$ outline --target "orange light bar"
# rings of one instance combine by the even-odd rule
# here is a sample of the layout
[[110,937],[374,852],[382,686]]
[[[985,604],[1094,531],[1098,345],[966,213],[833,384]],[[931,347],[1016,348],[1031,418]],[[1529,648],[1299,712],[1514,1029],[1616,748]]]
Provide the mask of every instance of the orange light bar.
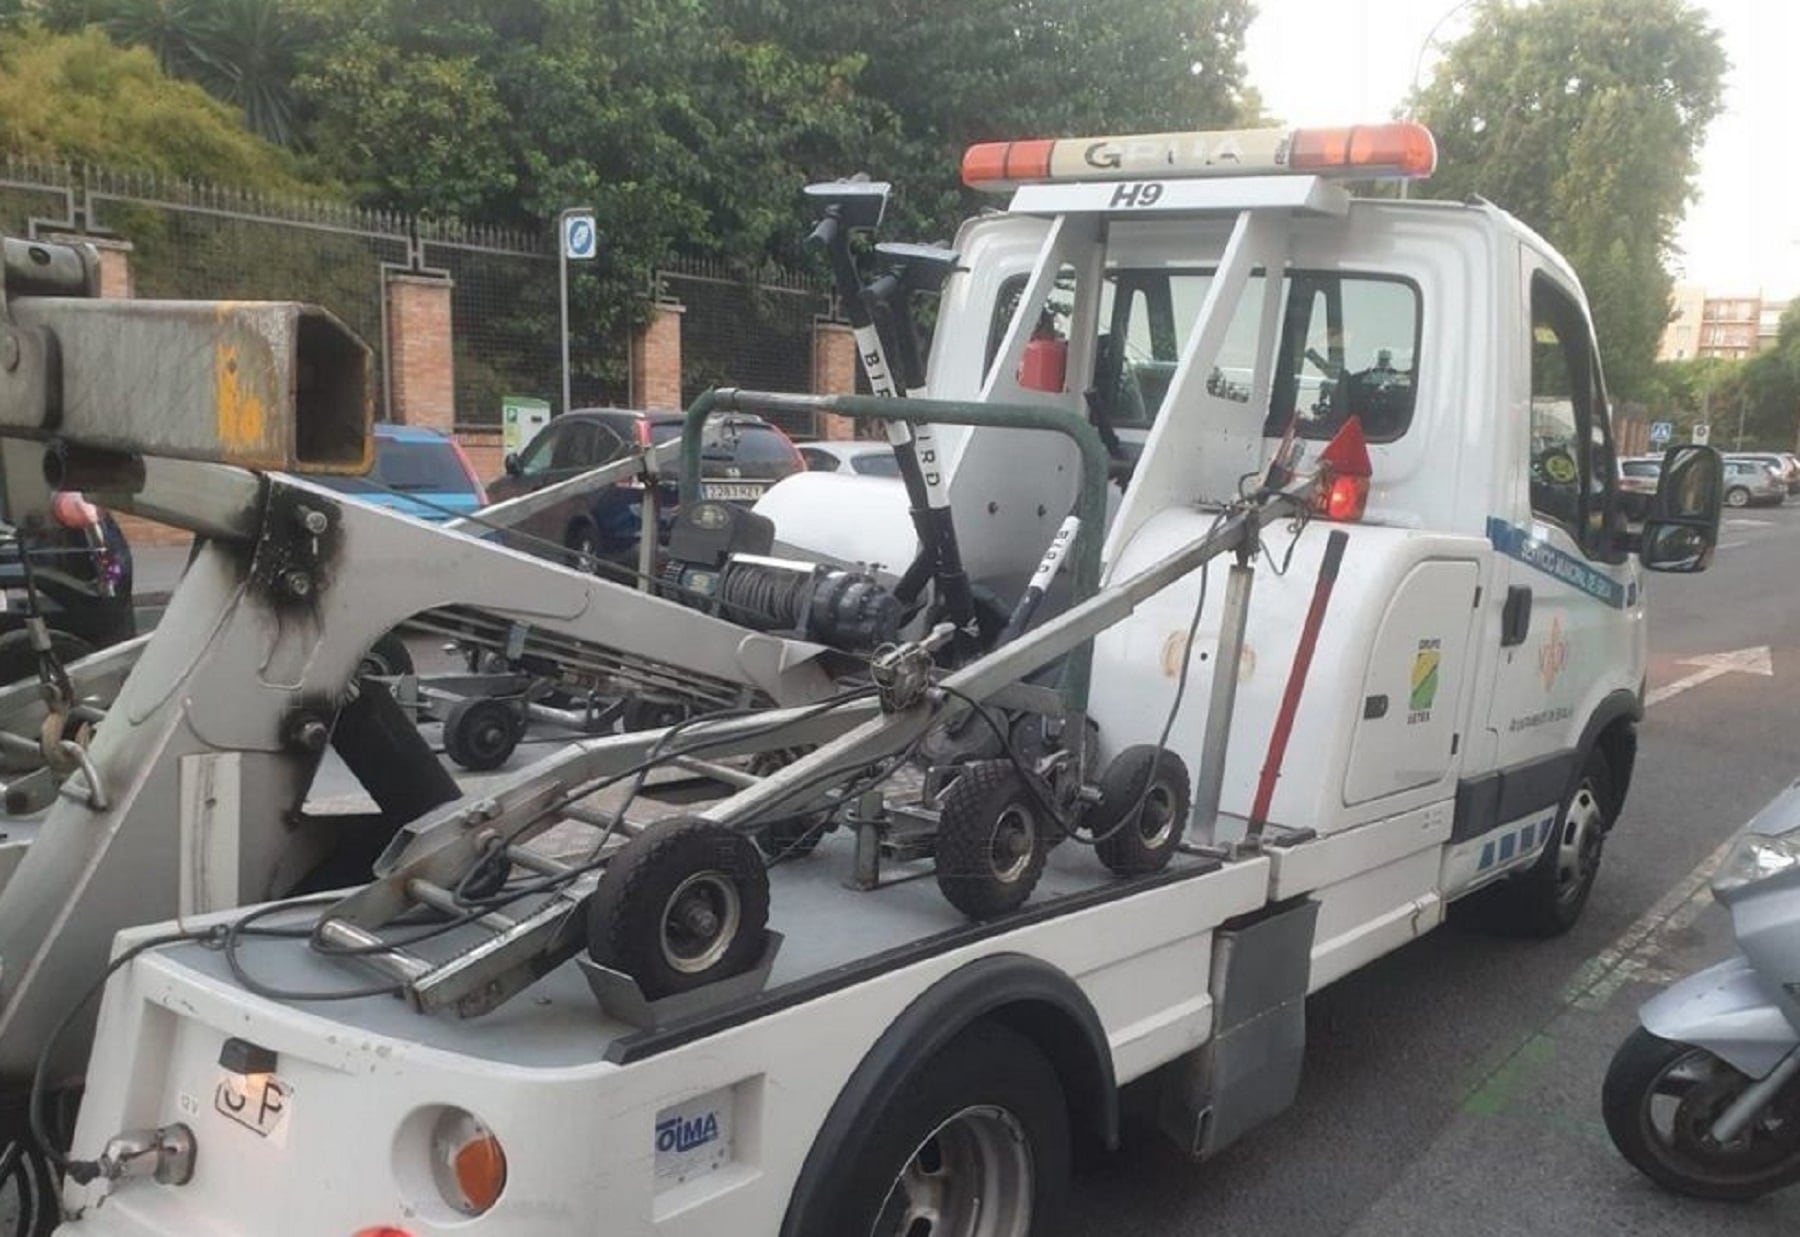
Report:
[[1024,184],[1141,179],[1178,179],[1256,175],[1308,174],[1346,178],[1421,178],[1435,168],[1436,147],[1430,131],[1412,121],[1334,129],[1257,129],[981,143],[967,148],[962,163],[962,179],[970,188],[1001,192]]
[[1410,122],[1397,122],[1392,124],[1353,126],[1348,128],[1295,130],[1289,159],[1294,170],[1321,173],[1337,171],[1363,176],[1418,178],[1428,177],[1436,167],[1436,149],[1434,137],[1423,125]]

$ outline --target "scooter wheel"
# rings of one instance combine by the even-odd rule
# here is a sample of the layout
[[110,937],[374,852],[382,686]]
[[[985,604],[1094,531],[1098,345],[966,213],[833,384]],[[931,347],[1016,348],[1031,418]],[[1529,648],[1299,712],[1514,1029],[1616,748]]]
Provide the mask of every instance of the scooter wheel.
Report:
[[1040,877],[1056,824],[1008,759],[970,762],[944,791],[939,801],[939,820],[936,841],[936,881],[948,902],[974,920],[989,919],[1015,909],[1026,902]]
[[686,704],[677,700],[661,700],[643,697],[633,697],[625,703],[622,713],[623,729],[627,732],[661,729],[675,725],[687,719],[691,712]]
[[1100,799],[1090,810],[1085,822],[1094,840],[1094,851],[1107,868],[1120,875],[1139,875],[1159,871],[1167,865],[1183,839],[1191,802],[1189,776],[1181,759],[1171,751],[1146,744],[1126,748],[1109,764],[1099,783]]
[[[768,820],[757,829],[754,836],[756,844],[771,863],[806,857],[814,851],[827,832],[836,827],[832,814],[829,810],[807,812]],[[814,749],[808,747],[781,749],[760,753],[750,762],[749,771],[756,776],[767,777]]]
[[1800,1180],[1800,1079],[1790,1081],[1736,1139],[1722,1144],[1711,1137],[1711,1126],[1752,1080],[1709,1051],[1694,1045],[1663,1039],[1639,1027],[1617,1049],[1603,1085],[1602,1104],[1607,1130],[1620,1153],[1646,1176],[1671,1191],[1708,1200],[1748,1201]]
[[458,701],[448,712],[444,724],[445,753],[459,766],[470,771],[486,771],[498,768],[511,757],[523,733],[522,719],[510,703],[492,698],[472,697]]
[[702,820],[678,818],[655,823],[624,846],[607,864],[588,906],[589,956],[599,964],[633,977],[646,999],[652,1000],[697,988],[747,971],[761,958],[769,905],[768,879],[763,859],[749,838],[725,826]]

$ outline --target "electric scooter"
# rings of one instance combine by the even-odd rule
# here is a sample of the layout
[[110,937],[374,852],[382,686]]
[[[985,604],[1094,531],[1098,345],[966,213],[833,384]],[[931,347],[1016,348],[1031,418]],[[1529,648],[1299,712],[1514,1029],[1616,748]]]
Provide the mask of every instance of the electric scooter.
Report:
[[1604,1116],[1612,1140],[1627,1160],[1661,1186],[1698,1198],[1743,1201],[1800,1181],[1800,781],[1796,781],[1750,822],[1713,881],[1713,894],[1730,912],[1739,955],[1676,983],[1642,1007],[1639,1026],[1616,1051],[1603,1087]]

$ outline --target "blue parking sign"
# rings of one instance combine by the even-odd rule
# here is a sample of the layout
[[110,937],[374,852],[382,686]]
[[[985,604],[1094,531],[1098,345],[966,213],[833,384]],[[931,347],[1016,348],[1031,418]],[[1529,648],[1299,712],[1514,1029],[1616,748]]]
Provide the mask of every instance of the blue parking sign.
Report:
[[586,214],[571,214],[563,219],[563,253],[565,258],[571,260],[586,260],[594,258],[597,252],[597,233],[594,216]]

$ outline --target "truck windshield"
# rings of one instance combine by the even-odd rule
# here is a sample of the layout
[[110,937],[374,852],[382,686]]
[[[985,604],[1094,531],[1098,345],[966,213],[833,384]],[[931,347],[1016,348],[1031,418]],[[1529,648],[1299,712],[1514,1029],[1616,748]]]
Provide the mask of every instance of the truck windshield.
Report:
[[[1354,413],[1371,442],[1393,441],[1405,433],[1413,414],[1420,319],[1418,290],[1409,282],[1396,277],[1296,271],[1283,278],[1284,315],[1264,434],[1275,438],[1286,433],[1291,423],[1299,437],[1327,439]],[[1102,294],[1095,384],[1098,396],[1119,427],[1149,426],[1160,408],[1213,279],[1212,271],[1128,270],[1110,271]],[[1208,392],[1218,398],[1249,402],[1264,276],[1250,278],[1216,363],[1206,379]]]

